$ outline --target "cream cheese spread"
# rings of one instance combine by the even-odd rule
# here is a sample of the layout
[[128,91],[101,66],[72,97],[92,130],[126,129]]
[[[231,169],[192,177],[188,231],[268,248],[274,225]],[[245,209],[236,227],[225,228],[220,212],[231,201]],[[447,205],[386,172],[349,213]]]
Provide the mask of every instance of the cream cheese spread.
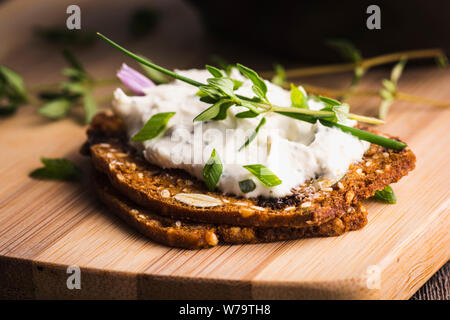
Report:
[[[194,118],[211,105],[199,101],[198,88],[177,80],[171,83],[151,87],[145,90],[145,96],[128,97],[120,88],[114,92],[113,109],[124,120],[129,137],[135,135],[154,114],[165,112],[177,112],[168,123],[167,128],[159,137],[142,142],[132,142],[149,162],[164,168],[176,168],[184,170],[203,181],[203,169],[214,148],[218,154],[223,164],[223,171],[217,186],[221,193],[247,197],[282,197],[292,194],[293,188],[320,177],[337,181],[345,174],[351,164],[361,160],[370,144],[338,129],[324,126],[319,123],[311,124],[274,113],[266,114],[266,124],[262,127],[254,140],[241,151],[237,151],[259,123],[262,116],[242,119],[234,117],[237,113],[248,110],[242,107],[234,106],[228,109],[228,118],[220,121],[192,122]],[[250,164],[259,164],[267,166],[282,182],[279,186],[268,188],[242,166]],[[267,97],[272,104],[284,107],[291,107],[290,92],[266,81],[268,89]],[[237,70],[233,70],[231,77],[244,82],[236,93],[253,98],[252,83],[241,75]],[[176,72],[203,83],[212,76],[205,70],[176,71]],[[257,187],[249,193],[244,193],[240,190],[239,181],[252,179]],[[324,103],[308,98],[309,109],[318,110],[324,107]],[[342,124],[353,127],[357,121],[345,120]]]

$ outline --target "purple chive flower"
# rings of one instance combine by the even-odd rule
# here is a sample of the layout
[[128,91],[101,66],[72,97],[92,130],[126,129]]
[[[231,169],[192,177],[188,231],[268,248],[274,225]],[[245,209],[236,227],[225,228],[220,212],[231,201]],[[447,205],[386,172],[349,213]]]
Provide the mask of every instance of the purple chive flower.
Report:
[[123,63],[120,70],[117,72],[117,76],[122,82],[125,85],[132,91],[138,95],[145,95],[143,90],[147,88],[155,86],[155,84],[148,78],[124,63]]

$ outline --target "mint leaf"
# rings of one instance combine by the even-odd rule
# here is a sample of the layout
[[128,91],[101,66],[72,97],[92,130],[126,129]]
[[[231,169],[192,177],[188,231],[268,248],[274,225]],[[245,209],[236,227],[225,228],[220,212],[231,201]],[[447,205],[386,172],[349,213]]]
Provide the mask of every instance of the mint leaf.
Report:
[[385,203],[391,204],[395,204],[396,202],[396,198],[393,190],[389,185],[384,188],[384,189],[380,191],[380,190],[375,191],[375,193],[374,198],[375,198]]
[[256,189],[256,185],[253,180],[249,179],[247,179],[238,182],[240,189],[243,193],[248,193]]
[[291,96],[292,107],[300,108],[309,109],[307,99],[301,90],[293,84],[291,83],[290,88],[291,86],[291,91],[290,98]]
[[248,139],[245,142],[238,150],[239,151],[243,150],[246,147],[252,142],[258,133],[260,129],[266,122],[266,118],[264,116],[260,121],[259,123]]
[[166,112],[160,113],[154,115],[149,119],[141,130],[135,135],[131,139],[131,141],[144,141],[152,139],[158,136],[165,128],[168,122],[173,115],[175,115],[175,112]]
[[59,119],[65,116],[70,108],[72,103],[68,100],[64,98],[60,98],[49,102],[43,105],[38,111],[39,114],[43,115],[52,119]]
[[30,173],[30,177],[40,179],[66,180],[75,180],[79,178],[81,174],[81,170],[69,160],[65,159],[52,159],[43,157],[40,161],[44,164],[44,168],[39,168],[35,170]]
[[212,153],[203,170],[203,177],[207,186],[207,187],[211,192],[215,189],[223,170],[223,166],[219,157],[214,148],[212,152]]
[[253,164],[255,165],[250,165],[242,166],[246,169],[251,173],[260,181],[266,186],[269,187],[273,187],[281,184],[282,182],[272,171],[263,165],[257,164]]

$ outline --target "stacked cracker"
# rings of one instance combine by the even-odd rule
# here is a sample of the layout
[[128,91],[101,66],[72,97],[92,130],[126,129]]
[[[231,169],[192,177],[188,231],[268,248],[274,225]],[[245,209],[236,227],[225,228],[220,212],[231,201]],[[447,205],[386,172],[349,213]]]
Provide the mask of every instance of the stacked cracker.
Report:
[[366,152],[362,161],[351,165],[346,175],[339,181],[330,185],[322,181],[312,181],[297,188],[291,196],[274,199],[245,199],[208,191],[203,182],[192,177],[183,171],[162,169],[148,163],[128,144],[128,139],[121,119],[111,113],[99,113],[93,120],[88,130],[88,139],[82,151],[90,155],[94,166],[98,173],[95,178],[95,186],[100,199],[117,215],[154,241],[171,246],[192,249],[206,248],[222,243],[255,243],[315,237],[337,236],[349,231],[360,229],[367,223],[367,212],[361,201],[374,195],[375,191],[397,181],[415,167],[415,157],[409,148],[398,151],[374,145]]

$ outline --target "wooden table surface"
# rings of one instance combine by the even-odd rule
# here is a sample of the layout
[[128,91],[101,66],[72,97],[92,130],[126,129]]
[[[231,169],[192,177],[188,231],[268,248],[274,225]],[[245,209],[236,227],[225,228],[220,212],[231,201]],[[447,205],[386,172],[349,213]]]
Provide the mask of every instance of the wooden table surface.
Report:
[[[72,119],[49,121],[36,114],[37,105],[22,107],[15,116],[0,121],[0,244],[0,297],[48,298],[52,297],[75,298],[186,298],[382,298],[405,299],[411,297],[449,258],[450,254],[448,166],[450,136],[448,132],[450,110],[426,105],[399,102],[392,107],[387,124],[380,129],[406,140],[418,158],[416,170],[394,186],[398,200],[398,205],[386,205],[368,201],[369,224],[362,230],[336,238],[314,239],[257,245],[223,246],[207,250],[191,251],[167,248],[149,241],[108,213],[96,199],[90,186],[90,163],[79,155],[78,150],[85,138],[84,127]],[[134,6],[148,1],[132,1],[133,5],[125,7],[118,1],[80,1],[85,27],[101,31],[133,49],[168,67],[187,68],[204,64],[211,52],[232,52],[243,63],[252,66],[266,66],[275,58],[263,52],[252,52],[214,41],[204,31],[193,10],[178,1],[155,1],[154,5],[161,8],[163,18],[154,33],[142,41],[129,39],[123,27]],[[58,47],[42,43],[31,32],[33,26],[59,24],[65,19],[65,9],[71,1],[49,1],[33,7],[32,11],[26,9],[33,1],[7,1],[0,6],[0,62],[22,73],[29,85],[55,82],[63,78],[58,74],[64,65]],[[450,101],[450,71],[430,67],[408,67],[399,85],[404,92]],[[81,166],[84,174],[81,184],[31,180],[28,176],[29,172],[39,166],[39,156],[69,158]],[[103,43],[97,43],[89,49],[74,49],[89,71],[97,78],[109,78],[126,58]],[[70,292],[65,286],[66,269],[70,264],[80,266],[83,273],[83,290]],[[377,106],[376,99],[357,98],[351,101],[353,111],[374,116]],[[342,89],[348,82],[351,75],[333,75],[306,80]],[[389,72],[375,69],[365,79],[362,88],[375,88]],[[373,290],[366,285],[374,266],[381,272],[381,287]],[[97,97],[110,94],[113,87],[96,90]],[[444,272],[442,284],[448,287],[448,271]]]

